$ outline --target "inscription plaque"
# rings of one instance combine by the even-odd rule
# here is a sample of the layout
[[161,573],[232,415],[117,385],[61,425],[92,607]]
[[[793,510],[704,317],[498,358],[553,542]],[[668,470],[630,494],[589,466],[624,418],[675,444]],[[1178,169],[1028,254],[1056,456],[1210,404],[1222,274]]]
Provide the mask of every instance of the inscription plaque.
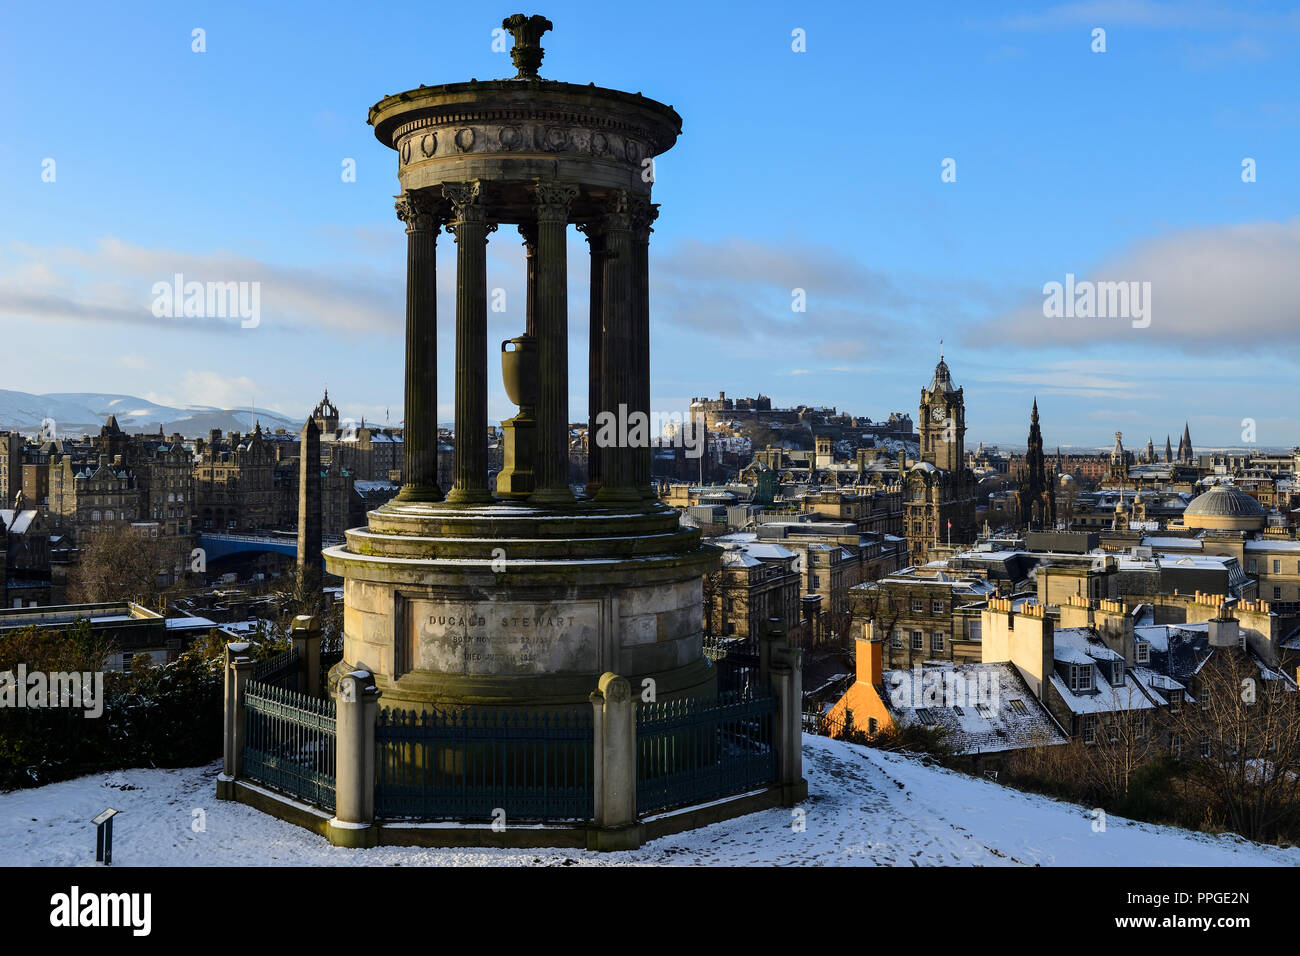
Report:
[[470,602],[451,600],[413,599],[407,604],[417,669],[447,674],[478,675],[540,674],[594,670],[598,664],[601,606],[599,601],[529,602]]

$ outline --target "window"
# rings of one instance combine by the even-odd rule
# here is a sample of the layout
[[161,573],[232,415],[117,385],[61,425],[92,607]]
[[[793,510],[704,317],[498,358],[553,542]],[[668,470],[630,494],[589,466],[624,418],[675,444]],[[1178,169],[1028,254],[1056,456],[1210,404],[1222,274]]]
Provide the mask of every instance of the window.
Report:
[[982,634],[982,627],[980,619],[969,619],[967,627],[967,635],[969,640],[976,641],[981,640]]
[[1209,735],[1202,735],[1200,742],[1200,754],[1202,758],[1209,758],[1211,755],[1211,741]]
[[1169,695],[1170,713],[1177,713],[1181,711],[1183,695],[1183,691],[1178,689],[1170,691]]
[[931,614],[943,614],[943,602],[940,600],[931,600]]
[[1123,661],[1113,661],[1111,668],[1111,684],[1114,686],[1121,686],[1124,682],[1123,665]]
[[1171,743],[1170,747],[1171,751],[1176,758],[1181,758],[1182,754],[1182,741],[1180,735],[1173,735],[1171,739]]
[[1281,600],[1282,595],[1282,591],[1281,587],[1273,587],[1273,596],[1274,600]]
[[1085,691],[1092,691],[1093,685],[1092,664],[1070,664],[1070,690],[1074,692]]
[[1252,574],[1257,573],[1257,567],[1255,559],[1249,559],[1248,564],[1248,572]]
[[917,598],[912,600],[911,604],[912,612],[918,614],[923,613],[923,603],[921,599]]
[[876,718],[873,717],[868,719],[868,733],[873,734],[877,733],[878,727],[878,722]]
[[1150,643],[1144,640],[1137,641],[1135,650],[1137,663],[1142,664],[1146,664],[1150,662]]
[[978,715],[987,718],[992,718],[994,715],[990,707],[984,703],[975,703],[975,709]]
[[911,649],[915,651],[922,651],[924,648],[924,641],[923,632],[917,630],[912,632],[911,639]]
[[899,628],[895,628],[892,633],[891,638],[891,647],[900,648],[903,646],[903,639],[902,630]]
[[1020,715],[1026,715],[1028,710],[1022,699],[1014,699],[1009,702],[1009,706],[1014,713]]
[[931,652],[942,652],[944,649],[944,633],[937,631],[931,633]]
[[1280,560],[1274,559],[1272,562],[1272,572],[1276,574],[1276,573],[1280,573]]
[[917,708],[915,712],[918,720],[925,726],[933,726],[936,722],[934,716],[928,708]]
[[1080,727],[1082,739],[1085,744],[1091,745],[1096,743],[1096,717],[1090,715],[1080,718]]

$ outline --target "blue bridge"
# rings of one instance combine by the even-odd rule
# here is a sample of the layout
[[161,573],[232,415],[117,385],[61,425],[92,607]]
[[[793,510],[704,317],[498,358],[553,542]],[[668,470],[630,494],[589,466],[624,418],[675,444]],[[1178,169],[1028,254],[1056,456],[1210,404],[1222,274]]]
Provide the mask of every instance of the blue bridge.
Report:
[[[265,552],[278,553],[294,559],[297,555],[297,535],[293,532],[240,533],[212,532],[200,532],[198,544],[205,554],[206,561],[211,562],[243,553]],[[323,536],[322,546],[326,548],[343,543],[344,539],[339,536]]]

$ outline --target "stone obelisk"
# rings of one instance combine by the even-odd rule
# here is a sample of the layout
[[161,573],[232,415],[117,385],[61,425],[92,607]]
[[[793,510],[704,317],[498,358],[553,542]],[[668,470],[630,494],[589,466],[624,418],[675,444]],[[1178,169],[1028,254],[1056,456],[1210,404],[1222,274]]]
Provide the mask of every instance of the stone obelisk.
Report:
[[297,569],[303,596],[315,590],[321,578],[322,524],[320,431],[314,421],[309,418],[301,432],[299,475],[297,557]]

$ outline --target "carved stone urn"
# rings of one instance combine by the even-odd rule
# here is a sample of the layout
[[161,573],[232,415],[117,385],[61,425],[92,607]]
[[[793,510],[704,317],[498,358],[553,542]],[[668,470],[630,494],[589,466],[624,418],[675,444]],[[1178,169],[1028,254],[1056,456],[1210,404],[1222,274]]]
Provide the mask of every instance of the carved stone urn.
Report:
[[538,388],[538,360],[536,339],[527,333],[502,342],[502,371],[504,386],[510,400],[522,410],[533,408],[537,402]]

